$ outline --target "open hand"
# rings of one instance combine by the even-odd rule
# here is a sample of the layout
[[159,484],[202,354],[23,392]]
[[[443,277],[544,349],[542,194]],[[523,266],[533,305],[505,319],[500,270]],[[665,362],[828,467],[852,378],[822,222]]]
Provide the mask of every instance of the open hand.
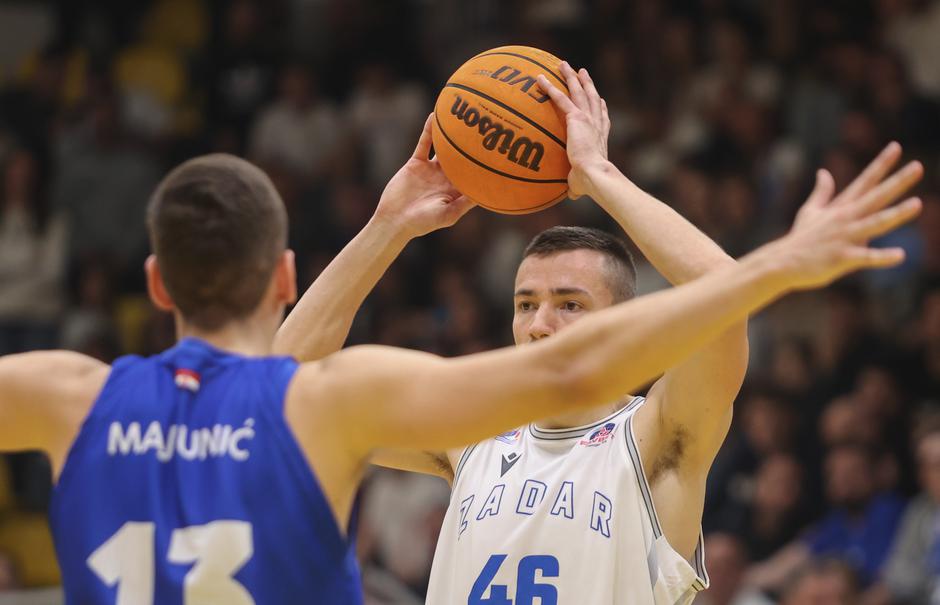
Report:
[[799,211],[790,234],[778,241],[796,288],[809,288],[824,285],[848,273],[864,269],[892,267],[904,261],[904,250],[899,248],[873,248],[868,245],[871,240],[887,233],[910,221],[920,213],[921,201],[914,196],[896,205],[891,205],[922,178],[923,168],[919,161],[912,162],[885,178],[901,156],[901,145],[891,142],[854,181],[835,197],[835,182],[827,170],[818,170],[814,190]]
[[432,114],[426,122],[413,155],[386,185],[375,212],[374,219],[390,223],[403,237],[410,239],[424,235],[435,230],[453,225],[474,206],[473,202],[456,190],[445,175],[437,159],[429,159],[432,138],[431,129]]
[[569,197],[575,199],[587,193],[587,183],[585,172],[590,167],[607,161],[607,142],[611,124],[606,103],[599,95],[587,70],[583,68],[576,73],[567,62],[562,62],[560,68],[569,90],[570,98],[556,87],[543,75],[538,76],[538,84],[550,97],[557,108],[565,115],[567,131],[566,147],[571,167],[568,179],[569,185]]

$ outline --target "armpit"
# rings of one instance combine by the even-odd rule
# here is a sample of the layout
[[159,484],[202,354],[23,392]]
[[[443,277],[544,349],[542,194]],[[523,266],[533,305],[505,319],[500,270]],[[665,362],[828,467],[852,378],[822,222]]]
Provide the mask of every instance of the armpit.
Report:
[[670,430],[669,434],[664,436],[662,449],[655,458],[650,468],[648,481],[652,486],[663,474],[678,468],[684,457],[691,435],[686,426],[678,425]]
[[452,484],[454,479],[454,472],[450,462],[446,455],[442,453],[439,453],[428,451],[423,452],[428,456],[437,472],[435,473],[448,481],[448,483]]

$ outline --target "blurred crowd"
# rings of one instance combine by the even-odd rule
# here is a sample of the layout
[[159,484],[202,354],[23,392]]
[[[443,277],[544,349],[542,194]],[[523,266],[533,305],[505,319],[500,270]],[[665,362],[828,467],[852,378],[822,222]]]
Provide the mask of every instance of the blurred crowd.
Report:
[[[305,287],[370,217],[384,184],[409,155],[439,87],[462,61],[485,48],[516,43],[543,48],[590,70],[611,111],[610,158],[635,182],[669,203],[736,257],[786,230],[812,183],[815,167],[827,167],[841,187],[890,139],[926,165],[923,218],[883,243],[905,247],[909,259],[897,269],[858,276],[818,293],[793,295],[751,321],[751,369],[737,402],[734,426],[710,473],[703,531],[712,587],[695,601],[701,605],[940,604],[940,63],[940,1],[934,0],[274,0],[63,0],[28,4],[48,26],[0,83],[0,354],[59,346],[110,360],[124,353],[154,354],[174,341],[172,319],[153,311],[144,292],[142,265],[148,249],[142,214],[150,191],[167,168],[192,155],[220,150],[246,156],[270,172],[289,210],[301,288]],[[559,223],[616,227],[591,201],[579,199],[533,215],[510,218],[475,209],[453,228],[412,243],[371,295],[354,325],[350,343],[373,342],[457,355],[510,344],[511,288],[521,249],[536,232]],[[441,480],[376,470],[365,485],[359,545],[368,603],[421,603],[449,490]],[[55,584],[58,578],[44,516],[50,494],[49,466],[39,454],[18,454],[0,462],[0,590]],[[666,284],[641,261],[639,289],[647,293]],[[24,7],[0,3],[0,19]]]

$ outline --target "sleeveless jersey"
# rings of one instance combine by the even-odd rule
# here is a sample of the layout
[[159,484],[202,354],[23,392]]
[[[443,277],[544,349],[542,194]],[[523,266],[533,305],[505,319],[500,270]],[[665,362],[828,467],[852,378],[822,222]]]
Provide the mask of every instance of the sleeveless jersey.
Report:
[[686,604],[708,584],[700,538],[692,565],[671,548],[661,531],[632,431],[632,417],[645,400],[638,397],[620,411],[592,425],[572,429],[546,430],[530,425],[465,449],[455,472],[453,492],[435,553],[427,603],[437,605],[456,603],[502,605],[559,605],[663,605]]
[[[189,339],[153,358],[125,357],[115,361],[108,379],[72,445],[53,495],[50,517],[67,603],[78,605],[229,605],[317,603],[346,605],[363,601],[353,545],[345,537],[283,415],[285,394],[299,364],[289,358],[250,358],[220,351],[199,340]],[[354,521],[348,531],[354,536]]]

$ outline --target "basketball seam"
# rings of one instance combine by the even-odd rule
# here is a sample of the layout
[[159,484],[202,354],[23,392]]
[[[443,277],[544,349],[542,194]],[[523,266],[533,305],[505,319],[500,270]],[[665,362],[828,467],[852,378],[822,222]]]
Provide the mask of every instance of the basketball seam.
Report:
[[565,192],[557,196],[537,205],[520,209],[507,209],[494,207],[473,199],[478,205],[491,211],[508,215],[518,215],[527,214],[545,209],[558,203],[567,197],[568,191],[567,188]]
[[565,89],[567,91],[568,87],[566,82],[550,68],[536,60],[521,54],[499,51],[501,52],[492,52],[478,55],[474,58],[490,56],[501,55],[513,56],[525,60],[538,66],[545,70],[559,82]]
[[562,149],[566,149],[566,144],[545,128],[532,120],[523,114],[504,103],[476,89],[462,84],[448,83],[445,88],[451,87],[460,89],[469,92],[492,102],[509,111],[521,119],[525,121],[540,131],[558,144]]
[[559,184],[563,183],[567,184],[567,179],[534,179],[515,176],[490,167],[473,157],[461,148],[455,144],[453,140],[447,135],[438,117],[435,112],[435,118],[439,130],[450,145],[462,155],[472,162],[485,169],[498,175],[511,179],[519,181],[540,184]]

